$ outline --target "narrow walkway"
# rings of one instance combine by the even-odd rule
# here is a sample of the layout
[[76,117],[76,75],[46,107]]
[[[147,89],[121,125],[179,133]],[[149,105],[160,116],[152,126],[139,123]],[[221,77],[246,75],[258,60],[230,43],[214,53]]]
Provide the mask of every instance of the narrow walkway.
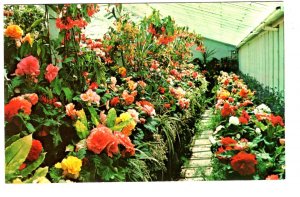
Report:
[[[181,181],[197,181],[204,180],[204,176],[208,175],[210,174],[212,170],[211,163],[211,159],[212,153],[210,149],[211,145],[211,143],[208,136],[212,135],[213,131],[205,129],[205,130],[200,133],[195,135],[193,138],[193,140],[191,148],[192,153],[191,157],[187,163],[182,168],[181,175],[181,179],[178,180]],[[211,117],[211,110],[206,110],[204,114],[202,115],[202,119],[200,122],[202,128],[207,128],[207,125]]]

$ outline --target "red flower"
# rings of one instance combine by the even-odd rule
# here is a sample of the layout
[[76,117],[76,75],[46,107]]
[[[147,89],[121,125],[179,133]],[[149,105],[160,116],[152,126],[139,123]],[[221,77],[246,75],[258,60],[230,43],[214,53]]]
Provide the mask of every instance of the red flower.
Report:
[[161,87],[158,88],[158,89],[161,94],[164,94],[165,92],[165,88]]
[[95,153],[96,154],[100,154],[108,145],[108,149],[112,149],[109,151],[114,152],[111,150],[114,150],[112,146],[117,140],[116,139],[112,134],[112,130],[102,125],[97,126],[99,127],[93,129],[88,137],[86,141],[88,150],[89,150]]
[[28,57],[22,59],[17,65],[17,69],[15,70],[15,74],[19,76],[26,75],[30,75],[34,77],[39,75],[40,73],[40,68],[38,59],[32,56],[28,56]]
[[158,40],[158,44],[161,44],[166,45],[171,42],[175,39],[175,36],[161,36]]
[[234,102],[234,98],[230,97],[229,96],[228,100],[230,103]]
[[244,98],[246,98],[248,95],[248,90],[244,88],[243,87],[239,93],[240,96]]
[[111,98],[110,105],[114,107],[115,106],[120,102],[119,97],[114,97],[112,100]]
[[11,120],[13,116],[17,115],[19,112],[19,110],[22,110],[22,112],[28,115],[32,114],[31,113],[31,109],[32,105],[29,101],[25,99],[21,96],[17,97],[13,97],[15,98],[11,99],[9,103],[5,105],[5,119],[9,121]]
[[249,119],[250,121],[250,116],[248,114],[245,110],[243,110],[241,116],[239,118],[239,122],[242,124],[248,124]]
[[96,82],[92,82],[90,86],[89,85],[89,89],[96,90],[98,88],[98,84]]
[[266,180],[279,180],[279,179],[278,175],[275,175],[273,174],[268,176],[267,175]]
[[28,94],[22,95],[23,98],[29,101],[31,101],[29,102],[33,105],[37,104],[38,100],[38,95],[35,93],[31,93],[33,94]]
[[229,84],[229,79],[226,79],[223,84],[226,86]]
[[284,126],[284,124],[282,118],[279,116],[275,116],[272,114],[270,114],[270,116],[268,118],[269,121],[271,121],[272,125],[275,126],[279,124],[279,125]]
[[41,142],[38,140],[32,140],[32,145],[29,153],[26,159],[29,161],[34,161],[38,159],[43,148]]
[[49,82],[50,83],[55,79],[58,73],[59,69],[58,67],[51,64],[49,64],[46,69],[45,77]]
[[24,169],[24,167],[25,169],[27,165],[26,164],[26,163],[22,163],[19,168],[20,171]]
[[115,132],[114,134],[119,140],[119,144],[120,144],[126,148],[122,150],[121,149],[121,153],[123,157],[133,156],[135,153],[134,145],[131,142],[130,138],[122,133],[120,132]]
[[192,76],[194,79],[197,78],[198,74],[198,72],[194,72],[193,71]]
[[231,105],[230,107],[230,104],[226,102],[225,104],[224,102],[224,105],[221,111],[221,115],[224,117],[231,115],[234,115],[235,114],[234,109]]
[[172,106],[168,103],[165,103],[164,106],[164,107],[168,109]]
[[229,137],[224,137],[226,138],[222,138],[221,141],[222,145],[226,147],[229,146],[229,147],[234,146],[237,144],[237,141]]
[[147,31],[153,35],[156,35],[156,31],[154,27],[153,28],[153,24],[150,24]]
[[231,161],[231,165],[234,171],[236,171],[241,175],[245,176],[246,175],[250,175],[255,173],[255,166],[257,163],[256,156],[253,154],[249,154],[243,151],[242,151],[237,154],[238,155],[233,156]]

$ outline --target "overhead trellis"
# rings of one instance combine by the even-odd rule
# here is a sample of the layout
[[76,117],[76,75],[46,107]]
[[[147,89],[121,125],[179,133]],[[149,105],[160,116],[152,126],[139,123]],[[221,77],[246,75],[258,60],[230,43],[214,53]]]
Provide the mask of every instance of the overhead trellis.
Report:
[[[137,21],[145,16],[147,16],[151,13],[153,9],[159,10],[162,16],[172,16],[178,25],[183,26],[187,26],[190,30],[200,34],[204,37],[233,45],[237,45],[257,26],[279,6],[283,6],[283,2],[216,2],[212,3],[161,3],[123,4],[124,10],[130,12],[132,20]],[[103,18],[105,13],[101,11],[97,17],[108,27],[110,24]],[[99,21],[91,25],[95,27],[97,23],[99,26]],[[106,28],[102,28],[103,32]]]

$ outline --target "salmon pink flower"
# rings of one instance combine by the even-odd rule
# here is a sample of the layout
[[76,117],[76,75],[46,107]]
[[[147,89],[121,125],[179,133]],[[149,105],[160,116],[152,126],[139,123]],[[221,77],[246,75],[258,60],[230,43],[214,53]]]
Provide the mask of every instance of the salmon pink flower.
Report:
[[75,105],[72,103],[70,103],[65,106],[66,110],[66,113],[69,117],[74,118],[77,116],[77,112],[75,108]]
[[45,78],[46,79],[49,81],[50,84],[56,77],[58,73],[59,69],[58,67],[51,64],[49,64],[46,69]]
[[273,174],[268,176],[267,175],[266,180],[279,180],[279,179],[278,175],[275,175]]
[[90,89],[88,89],[86,93],[81,94],[80,97],[83,101],[88,102],[89,106],[92,103],[96,103],[98,106],[100,101],[100,96],[95,92]]
[[25,75],[29,75],[35,77],[39,75],[40,73],[40,67],[38,59],[32,56],[28,56],[28,57],[22,59],[17,65],[17,69],[15,70],[15,74],[19,76]]

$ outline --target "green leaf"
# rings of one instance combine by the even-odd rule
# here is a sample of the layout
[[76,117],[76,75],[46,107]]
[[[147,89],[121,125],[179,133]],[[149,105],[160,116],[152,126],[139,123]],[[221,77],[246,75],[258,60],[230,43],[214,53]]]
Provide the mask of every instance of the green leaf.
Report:
[[46,153],[42,153],[37,160],[32,163],[24,168],[21,172],[22,177],[24,177],[28,176],[28,175],[42,164],[45,158]]
[[13,89],[19,86],[24,83],[24,79],[20,77],[16,76],[18,77],[14,77],[11,81],[11,88]]
[[27,122],[25,123],[26,127],[30,133],[31,133],[35,132],[35,128],[34,127],[31,123]]
[[5,143],[5,147],[7,147],[17,140],[20,139],[20,134],[18,134],[11,136]]
[[112,127],[110,128],[115,131],[120,131],[125,127],[132,122],[133,119],[130,119],[128,120],[115,125]]
[[49,173],[52,180],[52,182],[58,182],[61,178],[62,180],[62,169],[57,169],[59,168],[52,167],[51,169],[50,167],[50,171]]
[[70,57],[66,58],[63,62],[64,63],[68,63],[74,60],[74,57]]
[[93,107],[88,107],[88,109],[91,115],[91,119],[92,123],[96,126],[98,126],[99,122],[99,118],[97,117],[99,117],[96,111]]
[[32,175],[34,176],[30,178],[23,182],[27,183],[31,183],[35,180],[41,177],[45,177],[47,175],[48,171],[48,166],[43,168],[41,167],[36,170],[34,175]]
[[116,110],[113,108],[111,108],[108,112],[107,119],[106,123],[109,128],[111,128],[115,125],[115,121],[117,117]]
[[62,88],[61,85],[61,80],[57,78],[51,83],[51,85],[53,88],[54,93],[58,95],[62,94],[61,93]]
[[7,179],[17,171],[22,163],[25,161],[28,154],[30,150],[32,143],[32,135],[28,135],[14,142],[9,146],[5,149],[5,166],[6,164],[5,170],[5,174]]
[[39,25],[40,23],[44,21],[44,18],[39,18],[41,19],[38,19],[35,21],[33,23],[30,27],[25,30],[28,32],[32,29]]
[[70,102],[72,101],[73,93],[71,89],[67,87],[62,88],[63,92],[64,91],[67,101]]

